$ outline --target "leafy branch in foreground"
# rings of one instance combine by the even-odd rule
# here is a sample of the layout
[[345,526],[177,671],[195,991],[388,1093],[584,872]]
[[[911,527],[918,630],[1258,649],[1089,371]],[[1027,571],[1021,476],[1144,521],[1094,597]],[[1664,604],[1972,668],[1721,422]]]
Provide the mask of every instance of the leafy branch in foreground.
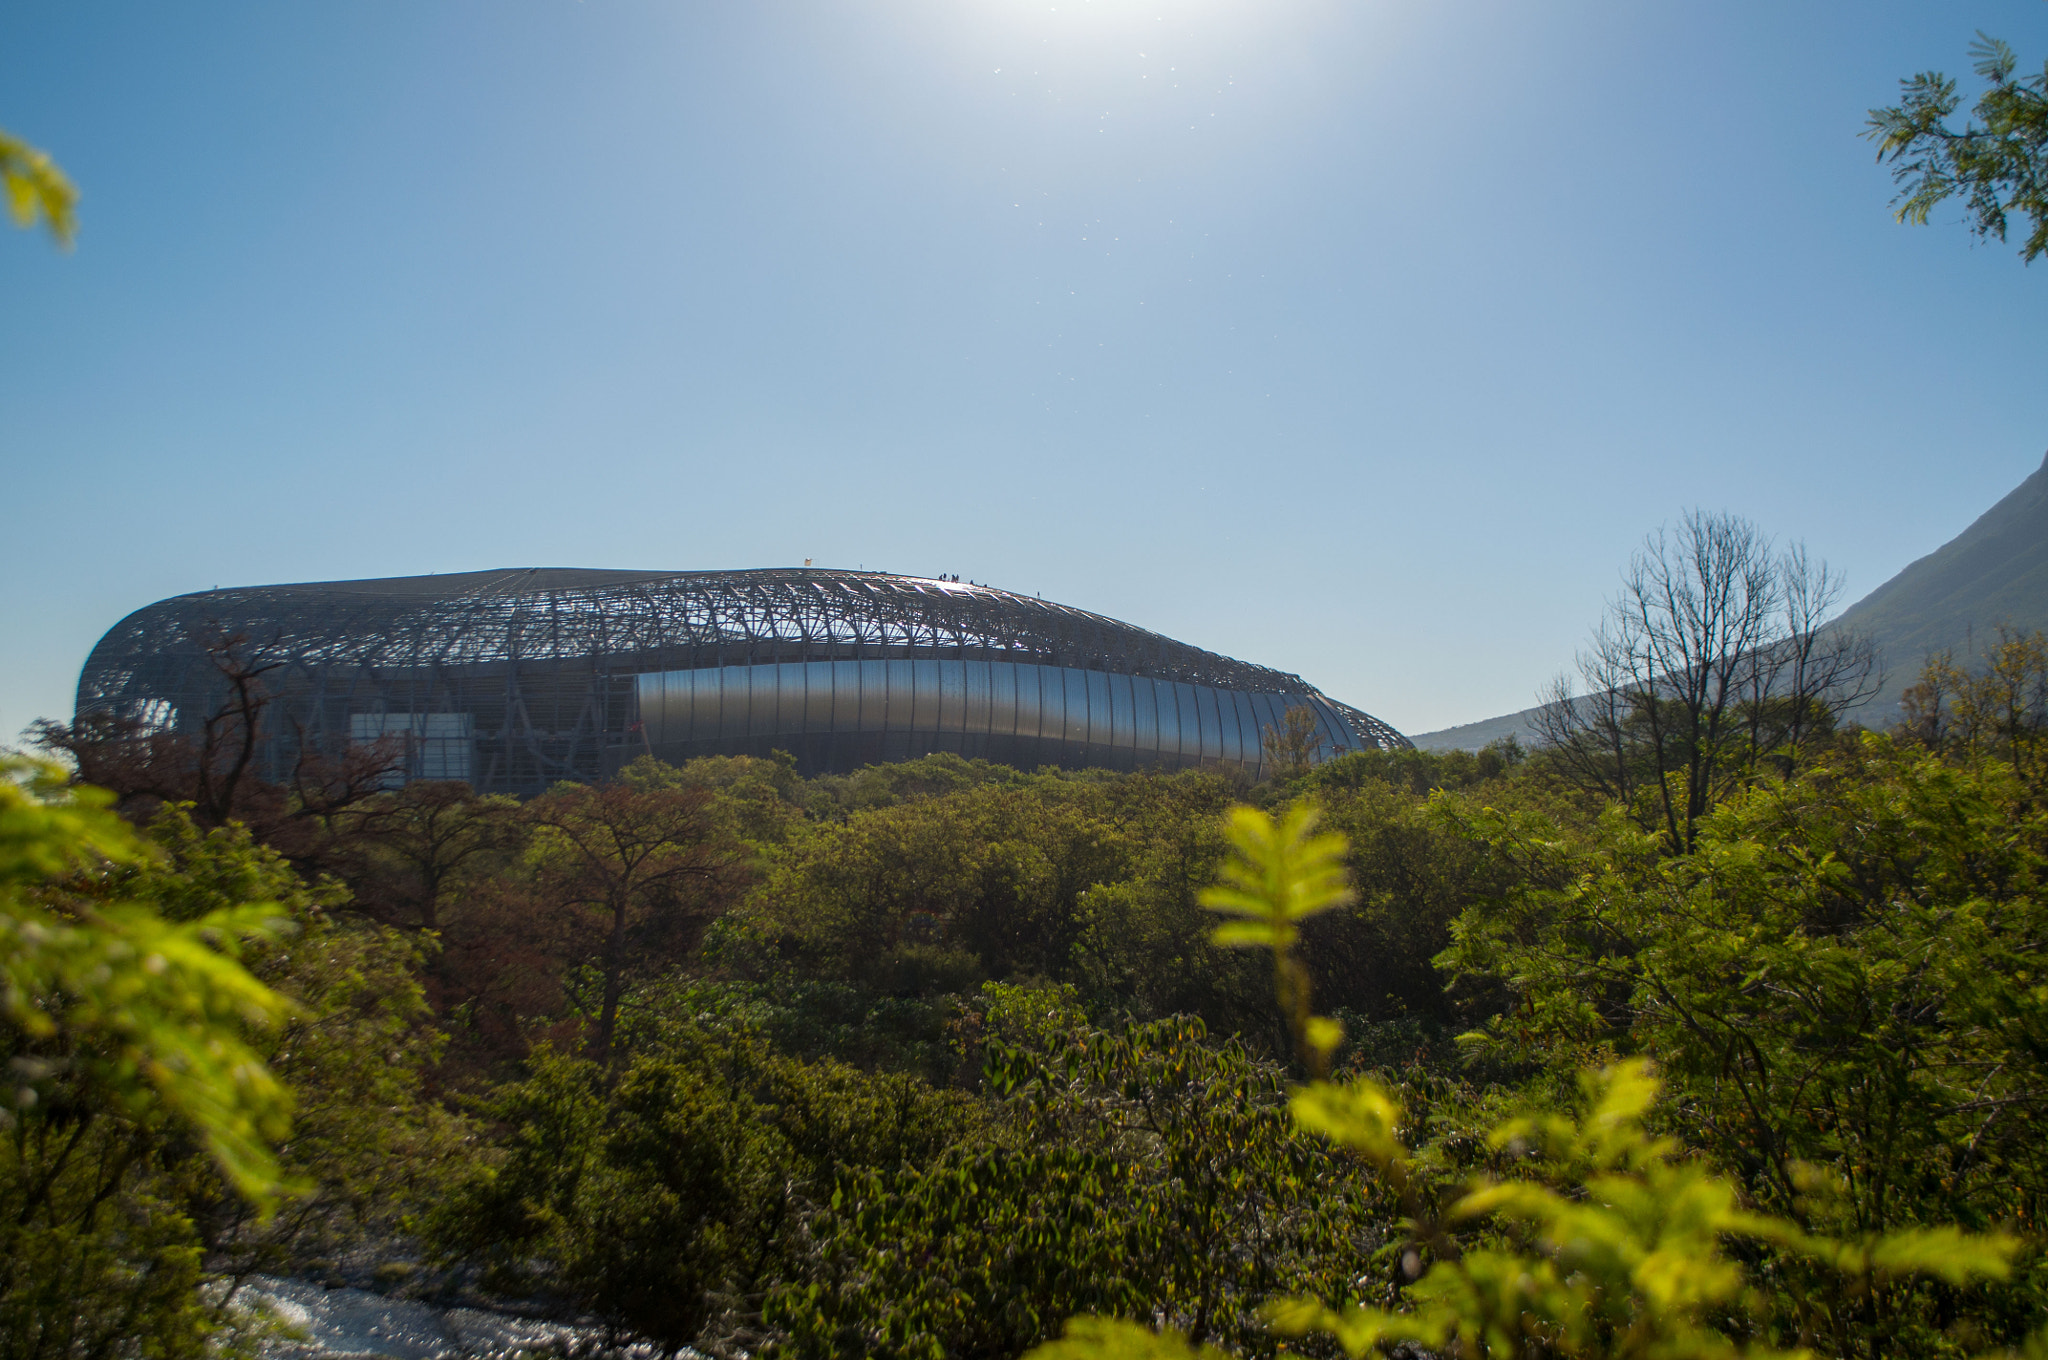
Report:
[[[1330,1338],[1352,1357],[1419,1346],[1471,1360],[1511,1356],[1686,1358],[1793,1355],[1779,1343],[1806,1344],[1807,1335],[1781,1335],[1768,1299],[1728,1244],[1740,1239],[1838,1272],[1866,1292],[1898,1276],[1929,1275],[1951,1285],[2006,1277],[2020,1243],[2003,1234],[1970,1234],[1948,1227],[1835,1239],[1813,1236],[1791,1221],[1752,1213],[1741,1204],[1736,1184],[1645,1126],[1660,1087],[1647,1062],[1633,1061],[1581,1074],[1582,1103],[1575,1115],[1546,1112],[1504,1121],[1489,1136],[1492,1147],[1520,1160],[1526,1173],[1511,1179],[1477,1176],[1440,1216],[1426,1211],[1435,1196],[1420,1193],[1437,1168],[1409,1151],[1400,1102],[1374,1081],[1316,1081],[1296,1089],[1290,1105],[1296,1124],[1355,1154],[1398,1191],[1410,1236],[1402,1272],[1411,1282],[1392,1309],[1298,1297],[1268,1304],[1267,1317],[1277,1332]],[[1220,943],[1264,945],[1275,953],[1283,1010],[1306,1052],[1328,1053],[1333,1023],[1310,1016],[1289,952],[1300,918],[1342,898],[1330,871],[1342,838],[1313,836],[1314,813],[1298,806],[1280,824],[1249,808],[1232,812],[1230,833],[1239,858],[1209,903],[1244,918],[1218,931]],[[1202,1353],[1183,1337],[1155,1335],[1134,1324],[1077,1317],[1063,1339],[1032,1351],[1032,1360],[1193,1360]],[[1465,1250],[1452,1235],[1486,1233]]]
[[1901,82],[1900,103],[1871,111],[1865,136],[1877,143],[1879,160],[1890,162],[1901,191],[1895,203],[1898,221],[1925,226],[1934,207],[1955,195],[1965,196],[1975,235],[2006,240],[2009,214],[2021,213],[2033,223],[2020,250],[2027,263],[2048,251],[2048,66],[2038,75],[2017,78],[2017,58],[2007,43],[1980,33],[1971,48],[1976,73],[1989,84],[1973,110],[1976,117],[1957,130],[1948,122],[1960,103],[1955,80],[1938,72],[1923,72]]
[[75,207],[77,192],[63,172],[47,154],[0,129],[0,195],[4,195],[9,213],[18,226],[31,227],[40,217],[60,244],[68,246],[76,233]]
[[241,1025],[275,1025],[292,1013],[292,1003],[260,982],[237,960],[244,941],[275,938],[281,927],[278,908],[262,903],[223,907],[190,922],[170,922],[142,904],[113,902],[58,908],[47,900],[55,886],[113,865],[136,864],[151,852],[107,806],[111,796],[87,787],[66,789],[57,768],[16,757],[0,757],[0,1038],[11,1059],[7,1094],[12,1113],[0,1110],[0,1130],[14,1126],[47,1102],[44,1088],[56,1076],[82,1078],[133,1113],[160,1106],[201,1141],[238,1191],[260,1205],[272,1204],[282,1186],[273,1144],[286,1133],[291,1096],[242,1036]]
[[1237,807],[1226,815],[1226,836],[1236,855],[1220,868],[1222,882],[1202,891],[1198,901],[1210,910],[1239,918],[1215,929],[1213,939],[1218,945],[1266,948],[1273,954],[1277,995],[1300,1061],[1313,1075],[1323,1075],[1343,1032],[1335,1021],[1312,1015],[1309,973],[1292,954],[1302,920],[1349,903],[1355,898],[1346,880],[1343,858],[1347,847],[1342,835],[1314,833],[1319,816],[1313,805],[1303,801],[1277,821],[1254,807]]

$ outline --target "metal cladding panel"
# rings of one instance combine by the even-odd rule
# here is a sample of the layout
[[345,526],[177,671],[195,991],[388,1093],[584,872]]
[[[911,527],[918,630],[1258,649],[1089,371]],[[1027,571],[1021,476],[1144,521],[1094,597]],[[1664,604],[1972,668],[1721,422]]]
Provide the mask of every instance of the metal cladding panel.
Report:
[[[905,668],[902,662],[885,660],[866,664],[868,669],[864,677],[863,730],[885,734],[907,730],[908,676],[898,673]],[[873,695],[871,700],[867,692],[867,680],[873,681]]]
[[716,675],[719,695],[719,735],[726,739],[749,737],[755,701],[752,682],[751,668],[719,668],[706,674]]
[[1245,693],[1016,663],[938,660],[912,663],[859,661],[728,667],[644,674],[634,678],[642,729],[649,748],[688,754],[810,737],[882,738],[914,750],[961,749],[961,737],[1020,742],[1021,760],[1040,747],[1045,760],[1085,759],[1141,766],[1230,762],[1256,767],[1263,763],[1262,734],[1305,698],[1295,694]]
[[1066,704],[1064,684],[1058,673],[1045,666],[1020,667],[1017,737],[1058,743],[1063,740],[1066,718]]
[[862,661],[854,663],[858,700],[857,717],[852,730],[866,732],[880,732],[886,730],[888,710],[887,675],[887,663],[880,661]]
[[994,730],[997,735],[1013,739],[1036,738],[1036,730],[1026,728],[1026,714],[1037,714],[1039,704],[1038,683],[1035,668],[1023,665],[998,665],[992,668],[992,685],[995,689],[998,706]]
[[730,740],[747,736],[747,720],[751,697],[747,675],[733,675],[725,668],[714,668],[698,672],[708,684],[709,703],[713,716],[713,731],[718,739]]
[[1176,682],[1160,682],[1157,691],[1160,699],[1162,731],[1161,751],[1176,760],[1184,758],[1189,752],[1188,740],[1193,716],[1189,706],[1190,701],[1186,693],[1187,687]]
[[924,661],[891,661],[890,732],[915,732],[935,730],[934,695],[922,682],[932,674],[925,669],[935,663]]
[[1181,734],[1180,711],[1176,685],[1167,681],[1155,681],[1153,688],[1153,700],[1159,728],[1159,736],[1156,748],[1168,763],[1179,763]]
[[1020,673],[1021,668],[1013,664],[990,663],[989,672],[990,735],[1004,737],[1015,737],[1018,728]]
[[910,663],[912,670],[912,703],[910,725],[912,731],[945,731],[944,693],[945,687],[941,677],[940,662],[933,660],[921,660]]
[[1223,738],[1222,758],[1227,761],[1244,760],[1245,746],[1240,721],[1240,713],[1235,701],[1235,695],[1229,691],[1214,690]]
[[1245,733],[1254,763],[1263,765],[1264,730],[1274,721],[1271,703],[1273,696],[1244,694],[1237,696],[1237,705],[1240,715],[1240,728]]
[[1111,745],[1121,751],[1133,751],[1137,747],[1132,677],[1109,674],[1106,679],[1110,703],[1111,725]]
[[1133,751],[1158,753],[1162,750],[1161,734],[1158,716],[1156,682],[1147,677],[1131,677],[1130,682],[1133,707],[1132,732]]
[[840,663],[824,663],[830,676],[827,686],[831,696],[826,708],[829,719],[827,725],[819,730],[825,732],[852,730],[857,727],[860,708],[859,672]]
[[1064,686],[1065,709],[1064,740],[1073,746],[1085,748],[1089,738],[1089,673],[1084,671],[1058,670],[1053,673]]
[[1246,739],[1247,767],[1262,773],[1265,764],[1263,739],[1265,726],[1268,722],[1269,696],[1238,693],[1233,696],[1239,715],[1239,726]]
[[[1286,712],[1300,703],[1296,700],[1285,699],[1280,696],[1259,696],[1262,709],[1261,732],[1262,747],[1265,728],[1270,727],[1277,731],[1284,725]],[[1317,730],[1324,743],[1324,749],[1331,754],[1337,754],[1339,749],[1330,746],[1326,716],[1309,705],[1310,711],[1316,715]]]
[[643,736],[650,742],[656,739],[656,733],[660,732],[664,741],[671,723],[668,699],[669,674],[653,673],[637,677],[635,682],[637,705]]
[[1158,750],[1165,759],[1177,763],[1180,755],[1181,728],[1179,703],[1176,684],[1169,681],[1154,681],[1153,686],[1154,706],[1159,728]]
[[983,661],[969,661],[964,664],[961,685],[961,730],[968,735],[987,736],[992,730],[990,663]]
[[1256,766],[1260,754],[1256,731],[1248,722],[1249,712],[1244,696],[1234,691],[1218,690],[1218,699],[1226,731],[1226,759]]
[[936,690],[926,684],[935,677],[925,671],[932,663],[923,661],[892,662],[890,731],[895,732],[936,732]]
[[1245,732],[1245,707],[1239,703],[1239,694],[1233,690],[1217,690],[1217,711],[1223,715],[1223,758],[1249,764],[1260,762],[1260,749],[1254,734]]
[[835,730],[834,711],[835,689],[834,669],[831,663],[810,662],[803,664],[805,693],[804,697],[802,730],[806,733],[828,733]]
[[652,674],[636,677],[635,683],[637,707],[643,738],[651,741],[656,728],[666,731],[671,725],[669,695],[669,676],[664,674]]
[[1058,742],[1063,740],[1066,708],[1063,682],[1056,672],[1037,665],[1019,665],[1019,672],[1016,738]]
[[1196,748],[1199,758],[1205,760],[1220,760],[1222,753],[1220,720],[1214,697],[1214,692],[1205,687],[1191,686],[1193,705],[1196,716],[1198,738]]
[[1220,759],[1227,762],[1242,759],[1242,743],[1237,711],[1231,693],[1210,688],[1208,692],[1218,716]]
[[1237,694],[1237,720],[1245,732],[1245,747],[1249,752],[1249,764],[1255,768],[1266,767],[1266,727],[1278,722],[1278,718],[1268,712],[1272,707],[1272,694],[1246,694],[1240,690]]
[[934,663],[914,660],[889,663],[891,668],[890,731],[895,732],[936,732],[935,694],[928,689],[925,682],[932,677],[925,669]]
[[1350,729],[1331,705],[1319,698],[1313,696],[1303,700],[1317,715],[1320,733],[1325,741],[1327,750],[1333,755],[1345,754],[1355,750],[1366,749],[1365,745]]
[[691,735],[688,723],[686,688],[695,682],[686,678],[687,672],[636,677],[635,681],[644,734],[652,741],[657,731],[667,734],[669,740],[688,740]]
[[[805,678],[802,668],[795,668],[790,675],[774,686],[772,691],[771,726],[774,732],[800,732]],[[761,707],[757,702],[755,708],[757,716]]]
[[969,672],[982,663],[966,662],[935,662],[930,663],[937,672],[938,730],[950,733],[960,733],[968,730],[967,717],[967,689]]
[[716,671],[691,671],[681,673],[679,677],[685,698],[684,721],[691,740],[716,741],[722,737],[722,675]]

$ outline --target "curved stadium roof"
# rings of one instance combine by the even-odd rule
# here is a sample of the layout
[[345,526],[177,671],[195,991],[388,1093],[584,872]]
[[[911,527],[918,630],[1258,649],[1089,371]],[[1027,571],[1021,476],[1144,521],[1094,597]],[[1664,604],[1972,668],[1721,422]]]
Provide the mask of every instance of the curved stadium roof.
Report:
[[1291,700],[1313,708],[1330,751],[1408,744],[1391,726],[1322,695],[1296,676],[1224,657],[1096,614],[990,587],[892,574],[804,568],[683,573],[534,569],[216,590],[171,598],[128,615],[96,645],[79,680],[78,708],[188,728],[218,703],[220,677],[209,648],[232,636],[266,673],[278,719],[269,723],[271,762],[289,758],[293,742],[324,747],[398,734],[420,746],[413,773],[469,776],[482,786],[524,791],[561,777],[596,778],[643,749],[671,755],[791,749],[813,770],[950,749],[1031,764],[1260,763],[1254,732]]

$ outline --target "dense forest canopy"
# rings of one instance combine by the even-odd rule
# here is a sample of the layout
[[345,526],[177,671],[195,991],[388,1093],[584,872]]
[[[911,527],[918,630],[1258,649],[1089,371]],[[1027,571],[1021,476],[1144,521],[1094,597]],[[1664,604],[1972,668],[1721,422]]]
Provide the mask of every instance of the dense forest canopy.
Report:
[[[2048,1021],[2042,878],[2048,859],[2048,645],[2010,634],[1982,658],[1934,660],[1893,733],[1836,729],[1819,694],[1793,740],[1738,748],[1686,839],[1652,778],[1622,802],[1567,749],[1353,753],[1257,786],[1235,773],[1026,772],[947,756],[805,780],[784,760],[638,761],[608,786],[565,785],[523,804],[440,783],[306,795],[217,777],[235,742],[126,747],[119,732],[47,728],[111,794],[24,765],[6,783],[9,1073],[0,1323],[10,1355],[191,1354],[264,1328],[234,1290],[256,1274],[298,1273],[454,1302],[518,1301],[658,1349],[805,1355],[1115,1354],[1157,1344],[1255,1354],[1420,1347],[1449,1354],[1700,1354],[1801,1347],[1836,1355],[1963,1355],[2023,1345],[2042,1320]],[[1558,1236],[1566,1222],[1613,1238],[1599,1262]],[[1638,763],[1654,772],[1657,740],[1642,721],[1621,723]],[[1655,1258],[1679,1272],[1660,1295],[1640,1272]]]

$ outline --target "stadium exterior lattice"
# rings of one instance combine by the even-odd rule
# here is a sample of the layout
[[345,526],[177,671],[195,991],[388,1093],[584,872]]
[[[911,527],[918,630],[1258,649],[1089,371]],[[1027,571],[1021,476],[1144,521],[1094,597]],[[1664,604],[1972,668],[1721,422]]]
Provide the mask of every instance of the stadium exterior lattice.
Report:
[[218,649],[232,638],[268,694],[259,771],[278,779],[305,750],[333,753],[380,740],[403,751],[406,778],[467,780],[483,791],[533,794],[556,780],[601,780],[641,753],[677,761],[700,755],[792,753],[807,774],[950,751],[1014,765],[1128,769],[1234,765],[1258,772],[1268,759],[1261,738],[1297,706],[1311,711],[1322,755],[1409,745],[1391,726],[1322,694],[1297,676],[1234,660],[1078,609],[970,583],[887,574],[806,568],[682,573],[533,569],[215,590],[166,599],[125,617],[94,647],[80,678],[76,711],[192,734],[224,700]]

